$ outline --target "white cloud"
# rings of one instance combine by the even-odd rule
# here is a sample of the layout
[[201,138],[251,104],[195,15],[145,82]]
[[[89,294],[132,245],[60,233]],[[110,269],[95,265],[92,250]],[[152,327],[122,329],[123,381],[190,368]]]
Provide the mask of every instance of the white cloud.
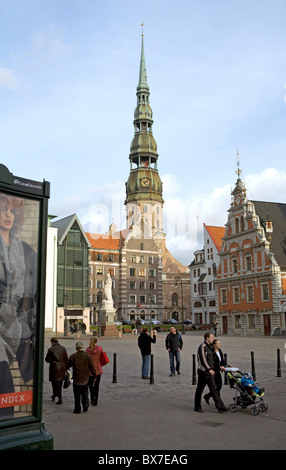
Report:
[[17,88],[18,84],[18,82],[12,70],[8,68],[4,67],[0,67],[0,88],[9,89],[13,90],[13,89]]
[[70,46],[66,45],[64,41],[65,29],[58,26],[52,25],[48,32],[38,32],[32,36],[32,42],[34,53],[38,56],[42,56],[47,57],[51,59],[57,59],[62,57],[66,52],[70,50]]

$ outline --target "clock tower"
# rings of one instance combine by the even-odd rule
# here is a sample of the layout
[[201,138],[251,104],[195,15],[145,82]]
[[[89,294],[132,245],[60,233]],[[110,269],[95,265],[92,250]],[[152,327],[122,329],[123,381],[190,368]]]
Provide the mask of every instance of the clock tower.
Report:
[[129,161],[130,159],[130,172],[128,180],[126,184],[126,200],[125,200],[127,220],[127,227],[132,230],[137,228],[141,231],[144,224],[144,236],[157,239],[163,237],[163,211],[162,184],[158,171],[157,164],[158,158],[157,145],[153,135],[153,123],[152,110],[149,103],[150,93],[147,78],[144,49],[144,36],[142,32],[141,58],[140,63],[139,82],[137,88],[137,105],[134,112],[134,136],[130,148]]

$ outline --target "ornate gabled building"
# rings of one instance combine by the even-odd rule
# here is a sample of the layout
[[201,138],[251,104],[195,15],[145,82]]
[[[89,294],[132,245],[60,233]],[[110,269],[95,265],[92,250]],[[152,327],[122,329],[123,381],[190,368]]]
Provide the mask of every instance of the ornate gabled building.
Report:
[[286,204],[248,200],[246,188],[240,177],[240,171],[238,168],[238,178],[234,189],[231,194],[232,198],[225,230],[215,284],[218,303],[217,308],[217,316],[221,333],[226,334],[241,334],[268,335],[285,329],[286,293]]
[[222,238],[225,233],[225,227],[212,226],[204,224],[203,227],[203,235],[204,241],[203,248],[194,252],[194,259],[190,265],[191,290],[192,320],[193,324],[197,325],[213,325],[216,314],[216,308],[217,300],[215,294],[214,280],[216,272],[216,268],[219,262],[219,255],[222,244]]

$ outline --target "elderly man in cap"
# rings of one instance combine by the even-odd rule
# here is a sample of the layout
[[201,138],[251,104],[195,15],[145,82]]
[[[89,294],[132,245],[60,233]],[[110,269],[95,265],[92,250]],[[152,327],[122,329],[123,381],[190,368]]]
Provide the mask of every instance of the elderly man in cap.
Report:
[[83,342],[76,342],[76,353],[72,354],[69,358],[67,368],[73,367],[73,390],[75,402],[74,413],[79,414],[81,411],[81,402],[82,404],[84,412],[88,411],[89,404],[88,393],[88,386],[89,378],[91,375],[96,379],[96,373],[95,368],[92,361],[91,356],[84,352]]

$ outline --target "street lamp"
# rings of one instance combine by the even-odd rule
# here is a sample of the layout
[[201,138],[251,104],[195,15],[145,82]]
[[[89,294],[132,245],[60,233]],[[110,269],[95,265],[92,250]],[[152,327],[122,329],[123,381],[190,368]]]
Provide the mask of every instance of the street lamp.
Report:
[[102,298],[102,292],[103,291],[99,290],[97,296],[98,294],[98,299],[97,299],[99,304],[98,313],[98,337],[101,337],[101,314]]
[[152,294],[149,294],[149,298],[150,310],[150,332],[152,332],[152,314],[151,312],[152,308],[151,306],[153,298],[152,299]]
[[183,297],[183,282],[181,277],[177,276],[174,280],[175,280],[175,288],[179,287],[178,286],[178,282],[182,283],[181,284],[181,299],[182,306],[181,304],[182,313],[181,311],[182,327],[182,334],[185,334],[185,330],[184,315]]
[[64,293],[64,336],[68,336],[69,331],[68,327],[67,312],[67,304],[68,294]]

